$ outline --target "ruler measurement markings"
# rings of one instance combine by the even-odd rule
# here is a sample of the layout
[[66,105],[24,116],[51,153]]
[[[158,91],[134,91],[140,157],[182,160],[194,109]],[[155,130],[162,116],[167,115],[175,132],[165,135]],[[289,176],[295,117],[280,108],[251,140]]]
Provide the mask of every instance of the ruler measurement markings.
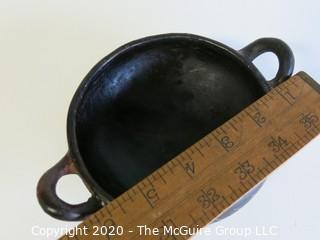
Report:
[[283,98],[289,105],[293,105],[294,104],[290,101],[289,100],[281,91],[281,90],[276,89],[276,90],[279,94],[279,96]]
[[123,213],[126,214],[126,212],[121,203],[119,200],[119,198],[115,199],[115,201],[116,202]]
[[205,143],[205,146],[206,144],[209,149],[211,146],[208,140],[207,141],[207,137],[204,137],[202,141]]
[[[244,185],[244,187],[246,191],[244,191],[241,189],[239,190],[243,193],[245,193],[249,188],[248,187]],[[217,208],[217,212],[219,210],[220,211],[216,205],[215,207]],[[251,182],[251,184],[250,187],[252,184]],[[242,184],[244,184],[243,182]]]
[[154,187],[152,179],[150,179],[150,176],[152,176],[152,174],[150,175],[149,176],[145,178],[150,186],[153,188]]
[[167,184],[167,182],[163,176],[160,172],[159,170],[157,173],[159,177],[164,184]]
[[[250,109],[252,110],[250,111],[257,112],[261,112],[261,110],[259,106],[252,104],[254,105],[250,105],[249,108]],[[259,102],[258,100],[257,102]]]
[[155,208],[154,207],[152,203],[151,201],[150,203],[150,199],[146,196],[144,192],[139,186],[140,185],[137,185],[140,192],[144,198],[148,203],[151,208]]
[[239,131],[235,124],[233,122],[235,121],[229,121],[229,124],[234,131],[238,132]]
[[100,214],[102,219],[105,218],[105,213],[104,215],[103,211],[99,211]]
[[[219,211],[221,210],[215,205],[216,210]],[[244,193],[247,192],[242,190],[242,189],[239,190],[243,193]],[[247,186],[245,189],[248,190]]]
[[[192,145],[187,149],[185,151],[189,156],[190,154],[190,156],[194,154],[193,148],[194,146],[194,144]],[[189,150],[190,153],[188,153]]]
[[197,143],[198,146],[197,147],[201,149],[205,146],[202,144],[202,137]]
[[259,126],[261,129],[262,126],[249,112],[245,110],[245,112],[253,122]]
[[217,133],[219,135],[223,134],[222,133],[221,127],[223,126],[221,126],[219,127],[214,130],[216,134]]
[[222,124],[221,127],[217,128],[222,131],[223,134],[227,134],[226,130],[224,129],[225,125],[226,124]]
[[197,146],[197,144],[195,144],[194,147],[197,152],[203,157],[205,157],[205,156],[202,152]]
[[108,207],[104,207],[106,208],[102,208],[104,209],[100,211],[104,211],[108,213],[107,214],[111,217],[113,216],[111,211],[110,211]]
[[192,160],[192,158],[190,154],[186,151],[184,151],[181,155],[183,156],[184,155],[190,160]]
[[130,193],[132,191],[127,191],[126,194],[128,198],[128,200],[129,198],[131,202],[134,202],[134,200]]
[[154,182],[160,180],[161,180],[161,176],[159,175],[161,175],[160,171],[156,171],[151,174],[152,178],[153,183]]
[[173,159],[173,161],[168,162],[171,164],[172,168],[178,167],[177,166],[177,165],[175,161],[175,159]]
[[187,170],[185,166],[179,159],[180,158],[176,158],[178,162],[182,168],[190,178],[193,178],[193,175]]
[[268,102],[267,104],[268,100],[268,99],[261,98],[257,101],[259,102],[266,108],[268,109],[269,107]]
[[168,170],[173,176],[175,174],[173,170],[172,165],[171,167],[169,163],[168,165],[164,166],[169,169]]

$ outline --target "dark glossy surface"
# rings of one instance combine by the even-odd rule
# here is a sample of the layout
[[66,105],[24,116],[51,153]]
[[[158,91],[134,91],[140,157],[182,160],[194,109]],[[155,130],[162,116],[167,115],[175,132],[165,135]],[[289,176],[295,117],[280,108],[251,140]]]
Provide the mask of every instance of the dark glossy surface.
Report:
[[222,50],[206,43],[183,38],[157,41],[138,47],[129,50],[115,59],[104,70],[88,87],[78,111],[76,129],[79,149],[86,166],[93,177],[103,189],[114,197],[119,195],[182,151],[264,94],[265,90],[253,74],[238,59]]
[[[86,76],[75,93],[69,108],[67,124],[69,151],[58,163],[43,174],[38,183],[37,194],[40,205],[49,215],[62,220],[78,221],[97,211],[106,203],[136,183],[202,137],[220,125],[265,93],[292,75],[294,64],[294,56],[287,44],[277,38],[260,38],[238,51],[233,50],[218,42],[197,35],[177,33],[173,33],[142,38],[120,47],[97,63]],[[92,197],[80,204],[70,204],[59,198],[56,192],[56,185],[60,178],[69,174],[78,174],[92,193]],[[279,68],[274,78],[267,82],[252,63],[255,58],[266,52],[273,52],[278,58]],[[221,216],[220,219],[234,212],[251,198],[258,188],[256,188]]]

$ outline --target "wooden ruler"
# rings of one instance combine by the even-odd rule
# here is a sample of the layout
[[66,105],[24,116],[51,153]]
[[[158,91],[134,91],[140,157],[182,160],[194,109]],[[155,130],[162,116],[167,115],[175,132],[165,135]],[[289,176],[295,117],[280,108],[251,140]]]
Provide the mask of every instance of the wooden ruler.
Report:
[[[262,181],[271,173],[317,135],[320,131],[320,86],[306,74],[301,72],[268,93],[243,111],[184,151],[159,169],[88,218],[74,230],[75,236],[65,235],[60,239],[75,239],[79,240],[94,239],[123,239],[127,240],[144,239],[190,239],[191,231],[205,226],[224,212],[251,189]],[[176,231],[184,229],[190,231],[190,235],[182,235]],[[143,227],[137,226],[145,226],[154,232],[143,231]]]

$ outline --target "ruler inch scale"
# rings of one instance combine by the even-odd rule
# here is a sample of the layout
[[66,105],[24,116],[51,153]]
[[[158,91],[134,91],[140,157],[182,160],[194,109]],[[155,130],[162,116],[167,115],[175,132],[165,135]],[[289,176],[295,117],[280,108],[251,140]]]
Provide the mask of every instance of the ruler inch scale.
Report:
[[[124,240],[153,239],[188,239],[196,232],[220,216],[252,189],[261,183],[270,174],[320,133],[320,85],[304,72],[300,72],[269,92],[218,128],[214,130],[117,198],[89,217],[74,229],[74,234],[67,234],[60,238],[64,240],[71,239],[83,240],[90,239]],[[185,231],[181,235],[182,226]]]

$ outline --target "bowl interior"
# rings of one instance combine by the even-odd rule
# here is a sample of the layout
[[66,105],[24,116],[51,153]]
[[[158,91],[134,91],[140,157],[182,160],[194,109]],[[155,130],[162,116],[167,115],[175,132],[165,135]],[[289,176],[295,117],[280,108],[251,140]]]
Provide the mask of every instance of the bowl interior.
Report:
[[190,38],[173,38],[147,42],[127,49],[116,56],[94,78],[87,87],[76,114],[76,136],[79,150],[85,165],[96,182],[107,192],[114,197],[119,195],[214,129],[230,118],[264,94],[264,90],[259,81],[249,69],[231,53],[213,43]]

